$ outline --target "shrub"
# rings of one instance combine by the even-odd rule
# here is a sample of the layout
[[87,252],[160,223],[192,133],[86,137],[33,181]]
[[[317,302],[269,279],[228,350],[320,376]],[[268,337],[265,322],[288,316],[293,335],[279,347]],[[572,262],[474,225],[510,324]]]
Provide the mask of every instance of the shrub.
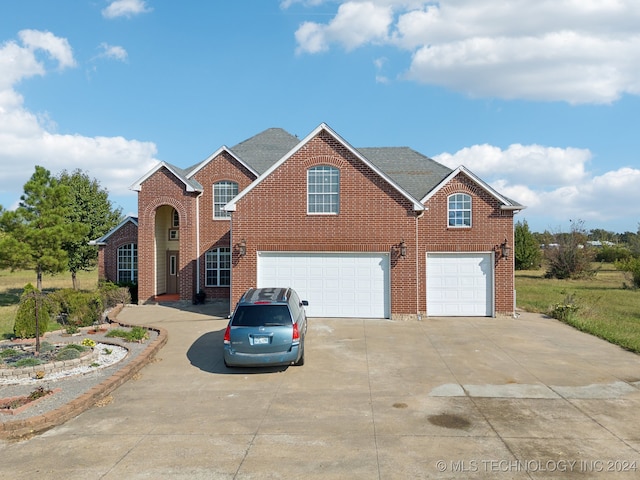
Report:
[[47,331],[50,319],[54,310],[50,301],[39,291],[31,284],[27,284],[24,289],[16,315],[14,325],[14,334],[19,338],[34,338],[36,334],[36,309],[37,311],[38,330],[41,335]]
[[0,351],[0,358],[7,358],[15,356],[19,353],[16,349],[12,348],[5,348],[1,350]]
[[83,352],[87,350],[87,348],[83,345],[72,343],[65,345],[62,350],[68,349],[69,350],[75,350],[79,352]]
[[132,295],[129,287],[118,285],[114,283],[106,281],[100,281],[98,288],[105,308],[112,308],[119,304],[125,304],[132,303]]
[[631,278],[633,288],[640,288],[640,257],[631,257],[627,259],[615,262],[615,266],[618,270],[623,271],[628,273]]
[[131,342],[141,342],[148,338],[148,333],[146,329],[142,327],[138,326],[134,326],[131,330],[127,331],[122,329],[112,329],[105,335],[108,337],[119,337]]
[[65,315],[69,324],[77,327],[88,326],[92,325],[100,320],[103,312],[103,303],[102,298],[99,292],[89,292],[70,289],[62,289],[51,294],[52,299],[55,301],[61,314]]
[[556,234],[556,246],[545,249],[545,259],[548,265],[545,275],[546,278],[552,278],[563,279],[593,276],[595,272],[591,267],[591,263],[594,257],[594,251],[590,248],[585,248],[586,240],[587,236],[584,232],[581,221],[573,222],[572,220],[571,232],[567,234]]
[[560,303],[558,304],[554,304],[551,309],[550,316],[557,319],[565,322],[571,319],[578,309],[577,305],[573,304]]
[[613,263],[617,261],[622,261],[626,260],[631,257],[631,252],[626,248],[617,245],[613,246],[605,245],[596,252],[595,258],[596,261],[601,262]]
[[27,367],[40,365],[42,363],[40,359],[32,357],[28,357],[26,358],[22,358],[14,363],[13,364],[14,367]]
[[69,360],[75,359],[80,357],[81,352],[76,349],[70,348],[63,348],[56,356],[56,360],[60,361]]

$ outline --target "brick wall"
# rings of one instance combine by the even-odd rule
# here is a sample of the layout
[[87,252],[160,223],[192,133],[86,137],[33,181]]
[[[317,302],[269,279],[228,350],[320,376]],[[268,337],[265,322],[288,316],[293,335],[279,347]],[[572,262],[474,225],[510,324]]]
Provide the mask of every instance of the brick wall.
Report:
[[199,210],[200,226],[200,287],[205,291],[207,298],[229,299],[230,293],[230,287],[205,287],[205,253],[213,248],[230,247],[230,219],[222,220],[218,219],[214,220],[213,189],[214,183],[221,181],[231,181],[237,183],[239,192],[245,189],[256,178],[254,174],[236,160],[228,152],[222,152],[219,156],[213,159],[198,171],[194,177],[204,188],[203,194],[200,198]]
[[[421,275],[420,280],[420,310],[426,311],[426,259],[426,252],[491,252],[506,239],[512,248],[514,244],[513,221],[513,212],[501,210],[499,202],[485,190],[464,174],[460,173],[451,182],[436,193],[425,205],[428,209],[420,220],[419,236],[421,245],[420,266]],[[508,259],[500,258],[497,254],[495,264],[495,311],[500,314],[512,314],[514,310],[513,296],[514,292],[513,276],[514,272],[513,254]],[[466,193],[472,196],[472,228],[448,228],[448,196],[455,193]]]
[[[406,258],[394,258],[391,263],[391,313],[416,312],[416,290],[411,279],[415,274],[415,252],[411,240],[415,235],[415,217],[412,204],[353,155],[339,142],[325,132],[321,132],[240,200],[233,215],[233,245],[246,238],[247,254],[240,259],[235,251],[233,257],[232,305],[246,289],[256,285],[257,273],[257,251],[281,251],[388,252],[404,238],[409,251]],[[340,215],[307,215],[307,169],[316,165],[331,165],[340,168]]]
[[165,255],[165,252],[155,252],[155,231],[156,209],[161,206],[168,205],[176,209],[179,215],[179,239],[178,291],[182,300],[192,300],[196,290],[195,274],[196,270],[196,207],[198,192],[187,192],[183,183],[163,167],[143,182],[138,197],[138,269],[139,283],[138,287],[139,299],[141,303],[152,301],[155,295],[166,293],[156,291],[156,255]]
[[107,241],[107,245],[99,247],[98,258],[98,278],[110,281],[114,283],[118,283],[118,248],[132,243],[138,244],[138,228],[133,222],[129,221],[111,235]]

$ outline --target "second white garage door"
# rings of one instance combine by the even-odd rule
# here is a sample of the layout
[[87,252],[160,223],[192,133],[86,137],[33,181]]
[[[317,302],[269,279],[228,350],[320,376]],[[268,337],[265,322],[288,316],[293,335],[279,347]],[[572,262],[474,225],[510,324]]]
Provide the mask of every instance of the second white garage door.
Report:
[[307,315],[311,317],[340,317],[389,318],[390,313],[389,276],[389,255],[382,253],[365,254],[343,253],[303,253],[281,252],[258,252],[257,287],[288,286],[293,287],[299,294],[302,299],[308,300]]
[[427,316],[493,316],[493,271],[492,257],[490,253],[429,253],[427,257]]

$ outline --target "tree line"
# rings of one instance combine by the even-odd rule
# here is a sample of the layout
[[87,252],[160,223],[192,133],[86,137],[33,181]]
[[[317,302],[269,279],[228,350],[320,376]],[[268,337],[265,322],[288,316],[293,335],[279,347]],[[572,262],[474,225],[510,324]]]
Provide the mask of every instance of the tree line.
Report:
[[640,288],[640,223],[636,233],[630,232],[618,234],[600,229],[588,231],[584,228],[584,222],[580,220],[570,221],[570,231],[552,233],[548,231],[541,233],[531,232],[526,221],[515,223],[515,245],[514,258],[516,270],[525,270],[546,268],[545,277],[558,279],[587,277],[596,273],[592,262],[613,262],[615,267],[630,274],[634,288]]
[[36,275],[37,290],[42,290],[42,274],[57,274],[67,271],[71,273],[73,288],[77,289],[76,273],[80,271],[90,271],[96,267],[98,254],[96,246],[89,246],[89,241],[103,236],[123,219],[121,208],[114,208],[108,197],[108,192],[100,186],[99,182],[78,169],[72,172],[63,171],[55,177],[43,166],[36,166],[34,173],[24,186],[18,207],[14,210],[6,210],[0,204],[0,268],[15,270],[33,270]]

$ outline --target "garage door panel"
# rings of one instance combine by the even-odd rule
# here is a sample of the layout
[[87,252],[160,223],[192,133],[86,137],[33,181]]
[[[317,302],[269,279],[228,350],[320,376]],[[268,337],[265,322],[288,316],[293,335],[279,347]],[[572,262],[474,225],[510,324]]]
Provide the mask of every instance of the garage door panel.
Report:
[[374,254],[266,252],[258,252],[258,286],[290,286],[296,289],[302,298],[309,301],[307,312],[309,316],[340,317],[359,317],[388,318],[390,314],[389,273],[389,259],[387,254],[380,253]]
[[491,253],[450,253],[448,254],[427,254],[427,315],[432,316],[491,316],[493,312],[493,268]]

